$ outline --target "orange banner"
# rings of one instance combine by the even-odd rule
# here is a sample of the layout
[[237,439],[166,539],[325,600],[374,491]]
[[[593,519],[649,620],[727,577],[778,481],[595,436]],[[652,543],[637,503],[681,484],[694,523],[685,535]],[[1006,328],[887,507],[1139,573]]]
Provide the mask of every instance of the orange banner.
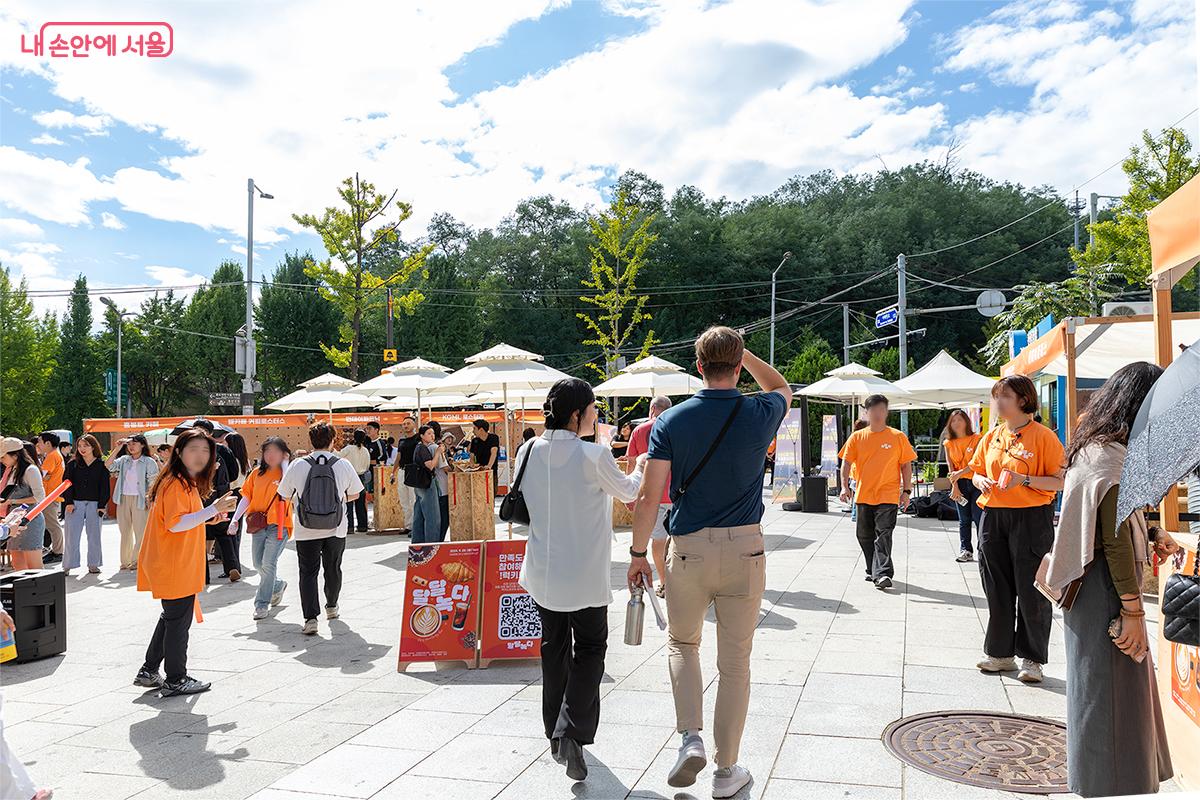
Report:
[[[243,416],[239,415],[203,415],[208,419],[220,422],[234,429],[246,428],[307,427],[311,422],[330,421],[336,427],[360,426],[372,421],[385,425],[397,425],[411,414],[404,412],[363,412],[359,413],[336,413],[332,415],[317,413]],[[97,418],[84,420],[84,431],[90,433],[128,433],[174,427],[195,416],[177,416],[156,418]],[[465,424],[479,418],[492,422],[503,422],[504,415],[502,410],[474,410],[470,411],[424,411],[421,420],[434,420],[444,424]],[[513,416],[518,423],[528,420],[541,421],[542,415],[514,409]]]
[[403,671],[407,663],[437,661],[465,661],[469,667],[475,667],[479,625],[479,592],[483,542],[473,541],[409,546],[404,585],[404,596],[399,653],[399,669]]
[[1065,351],[1065,336],[1063,323],[1059,323],[1052,329],[1024,348],[1013,360],[1002,366],[1000,372],[1003,377],[1018,374],[1032,376]]
[[1200,259],[1200,175],[1194,177],[1148,212],[1147,219],[1152,259],[1152,276],[1165,275],[1169,286],[1179,281]]

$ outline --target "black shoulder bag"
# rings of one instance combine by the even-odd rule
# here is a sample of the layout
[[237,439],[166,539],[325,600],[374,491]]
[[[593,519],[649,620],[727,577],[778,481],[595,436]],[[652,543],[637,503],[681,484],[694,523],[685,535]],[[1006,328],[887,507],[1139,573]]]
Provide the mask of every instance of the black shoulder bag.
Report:
[[530,517],[526,502],[520,487],[523,477],[532,453],[533,446],[532,441],[528,446],[518,474],[502,500],[499,510],[498,515],[503,522],[522,524],[526,525],[530,524]]
[[1161,610],[1163,617],[1163,633],[1166,639],[1175,643],[1192,646],[1200,646],[1200,542],[1198,542],[1198,550],[1193,556],[1193,567],[1191,576],[1181,572],[1170,575],[1164,588]]
[[693,482],[707,464],[730,428],[739,411],[745,399],[743,395],[739,395],[730,414],[711,445],[699,463],[686,477],[677,488],[671,492],[670,497],[673,504],[677,503],[686,493]]

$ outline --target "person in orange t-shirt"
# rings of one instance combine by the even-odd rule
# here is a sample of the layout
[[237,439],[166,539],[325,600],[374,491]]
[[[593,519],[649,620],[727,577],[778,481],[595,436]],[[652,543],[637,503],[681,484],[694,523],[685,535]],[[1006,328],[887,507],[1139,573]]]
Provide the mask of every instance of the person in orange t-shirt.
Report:
[[974,431],[969,417],[962,409],[955,409],[949,416],[946,427],[948,437],[943,443],[949,470],[948,477],[951,483],[950,498],[955,500],[959,523],[960,551],[956,561],[963,563],[974,560],[974,538],[972,532],[972,522],[978,535],[982,510],[978,504],[980,493],[971,481],[974,474],[970,467],[970,462],[974,455],[981,437],[980,433]]
[[[1054,499],[1064,482],[1065,467],[1064,448],[1054,432],[1034,419],[1039,407],[1035,384],[1025,375],[1011,375],[997,381],[991,392],[1001,424],[983,435],[969,464],[975,474],[971,480],[981,493],[979,504],[984,509],[980,524],[979,566],[989,613],[984,645],[985,656],[977,665],[982,672],[1018,671],[1017,679],[1029,683],[1042,682],[1053,616],[1050,601],[1035,588],[1035,578],[1043,557],[1051,550],[1054,538]],[[1022,658],[1019,668],[1015,658]]]
[[[39,434],[35,443],[36,450],[41,459],[44,489],[48,495],[64,481],[65,461],[59,450],[61,442],[60,437],[52,431],[45,431]],[[51,540],[51,554],[43,559],[43,564],[61,563],[65,544],[62,522],[59,518],[61,499],[56,499],[43,512],[43,518]]]
[[889,410],[888,401],[883,395],[871,395],[864,403],[868,426],[851,434],[838,455],[842,460],[841,474],[843,489],[841,499],[845,502],[850,500],[849,483],[852,469],[857,473],[857,486],[854,493],[857,538],[863,552],[868,580],[872,580],[877,588],[883,590],[891,587],[894,570],[892,558],[892,541],[898,510],[908,506],[911,495],[913,464],[917,456],[905,433],[886,425]]
[[[232,528],[245,514],[247,518],[247,532],[251,535],[253,564],[260,577],[254,603],[253,619],[260,620],[268,617],[269,607],[278,606],[288,583],[276,577],[279,556],[286,547],[292,527],[290,504],[278,495],[278,486],[292,456],[288,443],[280,437],[272,436],[263,441],[258,469],[251,469],[242,487],[242,498],[230,523]],[[280,532],[281,520],[283,529],[282,536]]]
[[[205,579],[205,522],[235,509],[236,499],[227,493],[206,508],[201,500],[210,493],[216,468],[216,445],[204,430],[194,428],[183,432],[177,439],[168,463],[159,473],[148,494],[151,508],[137,563],[137,587],[161,601],[162,612],[147,650],[145,661],[134,680],[136,686],[161,689],[161,696],[198,693],[209,690],[211,685],[186,675],[188,634],[193,616],[197,614],[196,595],[203,590]],[[165,681],[158,673],[159,666],[165,661]]]

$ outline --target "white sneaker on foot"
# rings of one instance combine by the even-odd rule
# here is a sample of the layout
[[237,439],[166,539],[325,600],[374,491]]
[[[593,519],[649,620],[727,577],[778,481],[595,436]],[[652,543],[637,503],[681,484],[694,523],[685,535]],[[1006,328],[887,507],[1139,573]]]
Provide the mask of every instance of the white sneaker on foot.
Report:
[[318,623],[316,619],[310,619],[305,621],[301,632],[305,635],[315,635],[318,631]]
[[679,788],[693,785],[699,772],[703,770],[707,763],[703,740],[700,736],[694,735],[684,739],[683,745],[679,749],[677,761],[669,773],[667,781],[668,785]]
[[328,620],[333,620],[339,618],[339,606],[327,606],[325,610],[326,612],[326,616]]
[[716,800],[726,800],[733,797],[752,781],[752,777],[748,769],[736,764],[731,767],[716,770],[713,776],[713,782],[712,797]]
[[974,561],[974,556],[972,552],[964,549],[960,551],[959,555],[955,558],[958,563],[965,563]]
[[261,620],[267,618],[268,614],[268,608],[255,608],[253,612],[252,618],[255,620]]
[[1023,659],[1021,663],[1021,668],[1017,676],[1018,680],[1027,683],[1039,683],[1043,681],[1043,665],[1028,659]]
[[270,600],[270,607],[278,606],[282,599],[287,586],[287,582],[282,580],[280,589],[272,593]]
[[1014,658],[1010,657],[1006,658],[1002,658],[990,656],[986,656],[983,660],[979,661],[976,666],[980,670],[987,673],[997,673],[1018,670],[1018,666]]

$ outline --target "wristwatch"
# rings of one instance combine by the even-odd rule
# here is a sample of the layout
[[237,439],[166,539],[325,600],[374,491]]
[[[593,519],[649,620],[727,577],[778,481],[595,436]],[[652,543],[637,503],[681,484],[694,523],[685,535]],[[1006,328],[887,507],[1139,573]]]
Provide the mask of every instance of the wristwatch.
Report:
[[632,557],[639,558],[645,558],[647,555],[647,551],[636,551],[632,546],[629,548],[629,552]]

